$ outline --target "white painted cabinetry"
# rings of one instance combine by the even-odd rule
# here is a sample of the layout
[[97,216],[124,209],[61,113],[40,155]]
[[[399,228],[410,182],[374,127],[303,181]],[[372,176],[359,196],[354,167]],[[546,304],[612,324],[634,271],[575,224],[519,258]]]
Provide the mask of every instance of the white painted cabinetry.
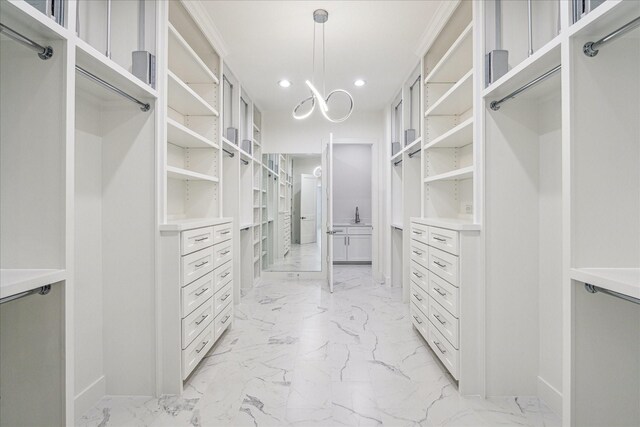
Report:
[[336,233],[333,240],[333,258],[334,262],[372,262],[372,230],[371,226],[362,226],[342,227],[338,225],[336,228]]

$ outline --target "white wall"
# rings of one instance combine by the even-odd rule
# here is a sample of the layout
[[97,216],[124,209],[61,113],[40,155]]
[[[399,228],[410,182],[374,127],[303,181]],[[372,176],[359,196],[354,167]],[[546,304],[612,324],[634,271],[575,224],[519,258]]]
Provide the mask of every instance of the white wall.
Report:
[[[315,168],[321,165],[321,156],[313,156],[308,158],[302,157],[297,157],[293,158],[293,191],[292,232],[292,240],[295,244],[300,242],[300,191],[301,187],[300,178],[300,174],[312,174]],[[321,218],[317,217],[318,224],[320,224]]]
[[333,212],[334,222],[339,223],[352,222],[355,218],[355,208],[359,208],[361,223],[371,223],[372,215],[372,172],[371,145],[356,145],[346,144],[334,146],[333,165],[333,175],[334,179],[333,194]]

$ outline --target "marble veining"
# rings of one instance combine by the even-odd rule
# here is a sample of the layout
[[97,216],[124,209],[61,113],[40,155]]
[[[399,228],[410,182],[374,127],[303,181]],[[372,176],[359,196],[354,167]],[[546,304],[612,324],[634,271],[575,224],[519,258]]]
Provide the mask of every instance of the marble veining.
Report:
[[236,311],[235,324],[212,349],[187,382],[183,396],[141,397],[105,397],[78,421],[80,426],[345,426],[561,426],[560,420],[536,398],[518,397],[485,400],[460,396],[454,382],[411,324],[407,305],[401,302],[401,290],[373,283],[370,266],[335,266],[335,291],[332,295],[321,281],[280,280],[266,281],[245,293]]

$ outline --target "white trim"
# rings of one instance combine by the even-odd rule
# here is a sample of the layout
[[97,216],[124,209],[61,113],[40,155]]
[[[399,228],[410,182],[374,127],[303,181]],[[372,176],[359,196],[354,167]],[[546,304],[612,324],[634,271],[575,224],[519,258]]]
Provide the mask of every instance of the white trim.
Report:
[[448,22],[451,16],[460,3],[460,0],[454,1],[444,1],[440,3],[432,18],[426,26],[426,29],[423,33],[414,53],[420,57],[424,55]]
[[220,32],[214,23],[209,13],[205,8],[201,1],[183,1],[182,3],[185,8],[210,42],[218,52],[221,57],[226,57],[228,53],[228,49]]
[[537,392],[539,399],[545,403],[557,416],[561,417],[563,408],[563,398],[562,393],[550,384],[539,375],[537,378]]
[[79,422],[80,418],[98,402],[102,397],[106,395],[106,380],[104,375],[102,375],[74,397],[75,409],[75,422]]

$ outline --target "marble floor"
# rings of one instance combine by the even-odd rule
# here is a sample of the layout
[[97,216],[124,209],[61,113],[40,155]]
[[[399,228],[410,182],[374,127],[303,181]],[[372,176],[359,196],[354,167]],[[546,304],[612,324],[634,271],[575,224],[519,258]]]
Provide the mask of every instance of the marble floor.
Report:
[[164,396],[160,398],[105,398],[79,421],[82,426],[374,426],[560,426],[560,421],[536,398],[503,398],[486,400],[459,396],[455,385],[411,325],[407,305],[401,302],[400,290],[373,283],[370,266],[335,266],[335,291],[332,295],[325,284],[317,281],[266,281],[245,294],[236,310],[235,323],[210,352],[189,380],[183,396]]
[[321,271],[321,250],[320,239],[315,243],[299,244],[295,243],[291,243],[289,253],[282,259],[275,262],[269,267],[268,271],[291,271],[295,272],[314,271]]

